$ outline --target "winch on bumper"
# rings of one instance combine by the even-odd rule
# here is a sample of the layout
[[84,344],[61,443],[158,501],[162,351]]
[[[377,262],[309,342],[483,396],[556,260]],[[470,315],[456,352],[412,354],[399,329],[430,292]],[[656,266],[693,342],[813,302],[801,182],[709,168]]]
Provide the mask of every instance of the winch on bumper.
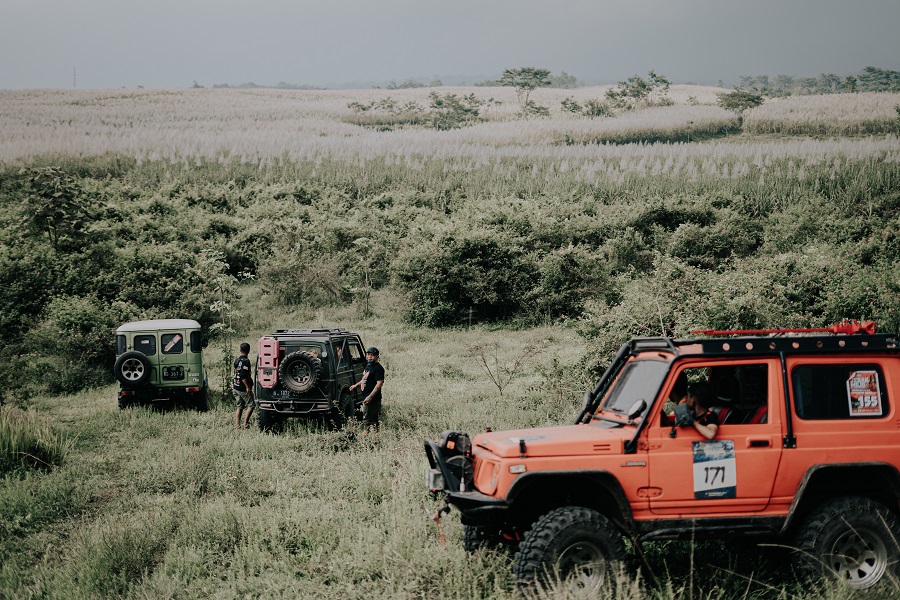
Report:
[[444,494],[446,502],[458,508],[462,515],[462,522],[469,525],[494,524],[504,521],[504,515],[509,507],[508,503],[505,499],[492,497],[477,491],[473,485],[474,473],[471,440],[466,432],[444,431],[437,441],[425,440],[425,450],[430,466],[426,471],[426,484],[433,494]]

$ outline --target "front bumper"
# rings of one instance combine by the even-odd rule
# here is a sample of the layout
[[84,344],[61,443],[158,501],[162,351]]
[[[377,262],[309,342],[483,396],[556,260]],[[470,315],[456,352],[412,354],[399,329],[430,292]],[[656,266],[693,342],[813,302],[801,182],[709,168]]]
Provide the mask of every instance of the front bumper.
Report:
[[430,466],[425,472],[426,484],[432,493],[444,495],[446,502],[460,511],[462,523],[470,525],[482,525],[501,526],[506,523],[509,510],[509,504],[505,499],[489,496],[474,489],[465,489],[456,473],[448,466],[438,445],[433,440],[425,440],[425,450]]

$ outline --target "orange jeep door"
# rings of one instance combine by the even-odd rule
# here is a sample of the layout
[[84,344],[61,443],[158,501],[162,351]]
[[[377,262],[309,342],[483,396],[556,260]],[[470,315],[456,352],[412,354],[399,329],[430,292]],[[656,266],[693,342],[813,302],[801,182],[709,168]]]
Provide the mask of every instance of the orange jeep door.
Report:
[[[675,428],[676,437],[669,437],[674,427],[662,411],[662,405],[680,372],[685,371],[691,383],[706,377],[710,384],[716,383],[715,373],[723,371],[723,364],[700,360],[681,363],[674,368],[655,405],[647,431],[648,452],[650,471],[650,508],[652,513],[688,517],[701,515],[737,513],[763,510],[768,505],[782,452],[782,391],[780,362],[775,358],[729,362],[728,398],[718,395],[716,401],[727,406],[719,414],[724,415],[714,440],[707,440],[692,426]],[[726,385],[715,393],[725,393]]]

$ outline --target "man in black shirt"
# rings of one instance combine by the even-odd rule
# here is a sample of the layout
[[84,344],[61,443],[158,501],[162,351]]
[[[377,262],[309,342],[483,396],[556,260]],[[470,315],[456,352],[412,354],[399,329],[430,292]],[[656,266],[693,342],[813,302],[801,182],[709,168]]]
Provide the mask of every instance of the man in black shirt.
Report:
[[235,429],[241,429],[242,412],[246,408],[246,414],[243,421],[244,428],[249,428],[249,423],[254,407],[252,395],[252,377],[251,365],[248,356],[250,345],[245,342],[240,344],[240,349],[241,355],[235,359],[233,366],[234,368],[232,393],[236,403],[236,408]]
[[373,432],[378,431],[382,397],[381,391],[384,381],[385,372],[383,367],[379,362],[379,350],[371,346],[366,352],[367,364],[364,370],[362,378],[359,382],[349,387],[351,391],[358,387],[362,389],[364,399],[363,404],[364,420],[366,427],[363,434],[368,434],[371,429]]

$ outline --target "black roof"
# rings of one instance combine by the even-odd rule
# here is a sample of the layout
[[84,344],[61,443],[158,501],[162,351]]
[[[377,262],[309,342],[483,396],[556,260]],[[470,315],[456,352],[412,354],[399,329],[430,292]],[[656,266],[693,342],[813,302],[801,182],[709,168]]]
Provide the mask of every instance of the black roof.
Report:
[[302,329],[287,328],[283,329],[277,329],[269,335],[274,336],[310,337],[326,337],[346,335],[356,335],[343,328]]

